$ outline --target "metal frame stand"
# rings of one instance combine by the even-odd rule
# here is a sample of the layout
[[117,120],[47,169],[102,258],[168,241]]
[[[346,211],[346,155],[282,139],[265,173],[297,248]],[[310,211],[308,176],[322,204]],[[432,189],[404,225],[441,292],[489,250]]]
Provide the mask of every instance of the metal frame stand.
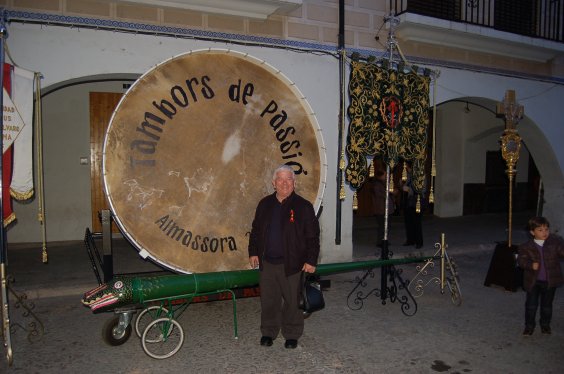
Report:
[[[432,259],[426,261],[424,265],[419,265],[416,267],[417,273],[409,285],[413,290],[414,296],[419,297],[423,295],[425,287],[430,284],[439,285],[441,294],[444,294],[446,288],[448,288],[452,301],[454,305],[460,306],[462,302],[461,292],[458,279],[457,265],[452,258],[448,255],[447,250],[448,246],[445,241],[445,233],[441,234],[441,242],[435,244],[436,251]],[[435,260],[440,260],[440,272],[439,276],[433,276],[428,273],[435,268]],[[431,275],[431,278],[424,278]]]
[[[366,288],[368,284],[367,277],[374,278],[375,276],[374,269],[367,270],[363,276],[355,278],[356,285],[347,297],[347,304],[350,309],[355,310],[361,309],[364,305],[364,300],[373,295],[380,297],[383,306],[388,300],[393,303],[397,301],[400,305],[402,313],[407,316],[413,316],[417,311],[417,302],[409,290],[409,280],[404,280],[401,276],[403,270],[391,265],[381,267],[381,284],[380,288],[374,288],[367,292],[363,290],[357,290],[361,287]],[[391,253],[388,246],[388,239],[382,240],[382,250],[381,259],[384,260],[390,259]]]
[[28,300],[27,294],[23,292],[18,292],[11,287],[9,283],[13,283],[13,277],[8,276],[7,281],[7,286],[8,290],[13,297],[15,301],[12,305],[15,309],[22,309],[21,317],[30,317],[32,320],[24,325],[13,320],[10,323],[10,332],[15,334],[18,328],[26,332],[27,334],[27,339],[29,343],[34,343],[40,341],[44,335],[45,329],[43,324],[37,315],[33,311],[35,308],[35,304]]
[[104,282],[108,282],[114,277],[113,260],[112,230],[111,230],[112,214],[110,210],[105,209],[100,211],[100,216],[102,227],[102,244],[103,256],[102,267],[104,278]]
[[[84,243],[92,268],[97,280],[98,284],[107,283],[114,277],[113,262],[113,251],[111,225],[111,212],[108,210],[102,210],[99,215],[102,225],[102,233],[92,233],[89,228],[86,228],[84,239]],[[102,256],[100,253],[96,245],[95,238],[99,238],[102,237]],[[101,271],[104,279],[99,275]]]

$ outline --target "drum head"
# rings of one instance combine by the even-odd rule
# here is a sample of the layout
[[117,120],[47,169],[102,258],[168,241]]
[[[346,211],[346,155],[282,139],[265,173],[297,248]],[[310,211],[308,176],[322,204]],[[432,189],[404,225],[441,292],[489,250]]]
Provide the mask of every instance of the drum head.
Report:
[[159,64],[139,78],[123,97],[112,116],[105,139],[103,160],[104,186],[115,220],[123,233],[139,250],[142,257],[148,257],[170,269],[186,273],[248,269],[248,238],[258,200],[272,192],[272,173],[280,164],[289,164],[297,174],[296,191],[319,208],[325,184],[326,164],[323,143],[317,121],[308,103],[293,83],[280,72],[261,60],[232,50],[204,50],[186,53]]

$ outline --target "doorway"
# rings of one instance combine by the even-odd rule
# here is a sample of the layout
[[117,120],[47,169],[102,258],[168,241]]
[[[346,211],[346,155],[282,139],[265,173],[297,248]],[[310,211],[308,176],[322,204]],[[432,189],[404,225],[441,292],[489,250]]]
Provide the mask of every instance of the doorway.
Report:
[[[93,232],[101,232],[102,228],[101,221],[98,214],[105,209],[110,209],[109,203],[103,189],[103,175],[102,164],[104,139],[111,117],[123,94],[122,93],[102,92],[90,92],[89,96],[90,118],[90,150],[91,168],[90,172],[91,178],[91,194],[92,222],[91,226]],[[116,225],[112,222],[112,232],[117,233],[119,230]]]
[[[507,212],[509,205],[509,181],[506,171],[507,167],[506,163],[503,159],[500,150],[486,152],[485,179],[484,183],[464,183],[463,215],[495,213]],[[536,209],[540,185],[540,174],[532,157],[528,153],[528,170],[522,172],[526,177],[514,181],[512,201],[512,208],[513,212],[518,212],[531,211]]]

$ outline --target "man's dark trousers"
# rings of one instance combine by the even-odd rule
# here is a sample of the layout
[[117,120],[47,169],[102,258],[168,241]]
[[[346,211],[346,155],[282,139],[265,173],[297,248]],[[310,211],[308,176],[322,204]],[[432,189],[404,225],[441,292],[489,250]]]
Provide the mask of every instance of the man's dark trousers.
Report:
[[263,336],[267,336],[275,339],[280,331],[285,339],[299,339],[303,333],[304,325],[303,311],[298,308],[298,299],[300,291],[301,271],[288,277],[285,275],[284,264],[272,264],[267,261],[263,261],[263,268],[260,272],[261,314],[261,332]]

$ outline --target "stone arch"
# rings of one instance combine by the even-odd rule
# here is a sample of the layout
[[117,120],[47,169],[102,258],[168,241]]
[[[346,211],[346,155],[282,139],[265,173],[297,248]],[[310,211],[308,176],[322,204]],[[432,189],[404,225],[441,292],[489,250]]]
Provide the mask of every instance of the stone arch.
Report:
[[132,83],[139,78],[140,74],[124,73],[114,73],[110,74],[101,74],[85,76],[52,83],[42,88],[42,98],[63,89],[74,86],[99,83],[116,82],[130,82]]
[[[482,156],[471,152],[472,147],[476,144],[482,144],[489,142],[489,147],[493,149],[499,149],[499,145],[493,145],[491,141],[498,141],[503,132],[505,125],[503,119],[496,116],[496,101],[488,98],[475,96],[452,98],[437,105],[437,169],[435,213],[439,216],[456,216],[462,214],[462,191],[464,182],[469,180],[468,174],[472,174],[472,168],[481,168]],[[542,180],[545,196],[544,214],[557,223],[560,216],[556,209],[558,205],[552,202],[562,201],[562,187],[564,183],[564,178],[555,152],[541,129],[541,124],[537,124],[534,120],[526,115],[527,110],[525,106],[525,114],[522,120],[517,125],[518,132],[522,139],[522,148],[520,162],[522,166],[526,165],[524,158],[530,153]],[[526,178],[526,169],[518,165],[518,171],[517,178],[521,179]]]

